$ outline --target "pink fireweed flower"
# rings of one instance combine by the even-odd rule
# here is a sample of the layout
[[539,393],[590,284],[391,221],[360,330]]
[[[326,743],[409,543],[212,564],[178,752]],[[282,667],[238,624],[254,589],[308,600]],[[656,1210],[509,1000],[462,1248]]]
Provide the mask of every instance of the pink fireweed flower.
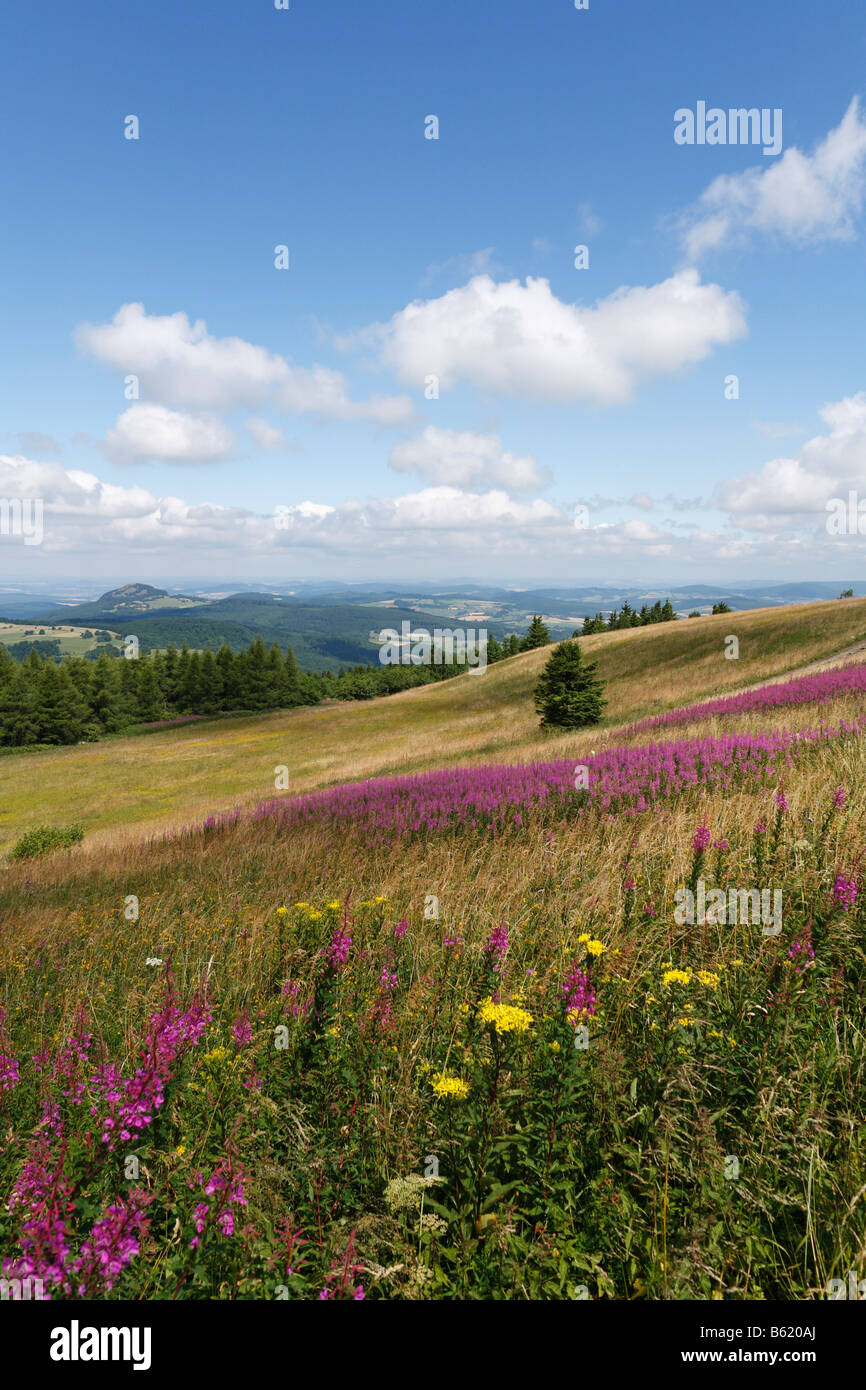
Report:
[[18,1083],[19,1079],[19,1064],[16,1058],[10,1054],[0,1053],[0,1090],[13,1090]]
[[[363,1267],[355,1262],[355,1232],[351,1231],[342,1264],[333,1261],[331,1270],[325,1277],[325,1285],[318,1295],[320,1301],[339,1298],[359,1301],[364,1299],[363,1284],[354,1285],[353,1280],[354,1276],[362,1271]],[[339,1282],[338,1287],[330,1287],[338,1278]]]
[[496,971],[501,971],[503,964],[503,959],[508,949],[508,936],[507,929],[504,923],[499,923],[491,932],[484,948],[485,952],[491,957],[495,957],[492,968]]
[[711,839],[711,831],[706,827],[699,827],[693,838],[692,846],[694,853],[702,853],[710,845]]
[[182,1014],[176,1003],[172,980],[167,974],[165,1001],[160,1011],[152,1015],[150,1027],[142,1050],[142,1062],[131,1079],[123,1080],[115,1063],[105,1063],[90,1078],[91,1093],[96,1097],[90,1111],[95,1117],[108,1108],[102,1119],[102,1141],[112,1150],[115,1146],[115,1131],[121,1142],[127,1142],[136,1134],[149,1127],[165,1100],[165,1088],[189,1047],[197,1045],[205,1031],[212,1012],[206,993],[206,984],[198,989],[187,1012]]
[[337,973],[341,971],[347,961],[352,945],[352,936],[338,927],[334,931],[331,941],[327,947],[323,948],[321,953],[326,957],[328,965]]
[[395,939],[399,939],[406,935],[408,928],[408,921],[403,919],[395,926],[393,936],[394,934]]
[[596,997],[592,990],[589,975],[582,970],[575,960],[559,991],[560,997],[563,1001],[567,1018],[574,1026],[595,1014]]
[[843,788],[840,786],[834,792],[832,804],[834,808],[840,808],[844,807],[846,799],[846,794]]
[[61,1140],[59,1154],[52,1153],[51,1127],[58,1135],[62,1126],[58,1115],[49,1115],[47,1106],[35,1137],[30,1141],[27,1161],[12,1190],[8,1204],[11,1215],[21,1214],[17,1240],[21,1253],[20,1258],[3,1260],[3,1273],[6,1278],[40,1277],[47,1284],[57,1286],[65,1295],[72,1292],[69,1267],[70,1239],[67,1221],[74,1208],[71,1201],[72,1185],[64,1176],[65,1141]]
[[291,1015],[295,1019],[310,1012],[311,1005],[307,1003],[298,1003],[298,996],[300,989],[300,982],[289,980],[282,985],[282,996],[286,997],[285,1016]]
[[795,971],[799,974],[813,966],[815,958],[815,953],[811,943],[811,930],[807,927],[802,936],[793,942],[787,954],[788,959],[795,962]]
[[836,877],[831,891],[836,904],[842,907],[843,911],[847,911],[855,902],[858,890],[856,881],[853,877],[849,879],[845,874],[839,873]]
[[251,1042],[252,1032],[247,1009],[244,1009],[242,1013],[238,1016],[229,1029],[237,1051]]
[[81,1280],[77,1291],[79,1297],[87,1297],[92,1291],[107,1292],[113,1288],[117,1277],[139,1252],[141,1239],[147,1232],[150,1223],[143,1210],[153,1198],[141,1189],[136,1189],[126,1201],[110,1205],[94,1225],[90,1235],[82,1244],[79,1255],[74,1264],[75,1276]]
[[754,834],[764,834],[767,830],[767,825],[764,819],[760,819],[756,824],[754,828]]
[[789,803],[783,790],[780,790],[775,797],[777,807],[781,810],[785,810],[789,808]]

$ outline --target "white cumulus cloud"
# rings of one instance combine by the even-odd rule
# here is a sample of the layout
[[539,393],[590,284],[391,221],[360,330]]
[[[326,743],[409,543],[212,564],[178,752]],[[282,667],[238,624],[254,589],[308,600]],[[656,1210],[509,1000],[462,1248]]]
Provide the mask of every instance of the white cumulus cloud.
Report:
[[192,415],[171,410],[164,406],[150,403],[140,403],[130,407],[118,417],[114,428],[109,430],[102,446],[106,454],[117,464],[130,464],[151,459],[182,464],[198,464],[226,457],[234,448],[236,441],[233,432],[212,416]]
[[414,408],[406,397],[374,397],[364,402],[352,402],[345,376],[326,367],[297,368],[280,355],[236,337],[218,338],[208,333],[204,320],[191,322],[183,311],[164,316],[147,314],[141,302],[122,305],[109,324],[79,324],[75,335],[78,348],[122,374],[138,376],[141,392],[159,403],[197,409],[226,409],[237,406],[256,406],[268,401],[284,410],[331,419],[364,419],[387,425],[411,420]]
[[432,373],[446,389],[465,381],[491,393],[551,402],[587,399],[607,404],[629,400],[640,380],[677,371],[706,357],[716,345],[730,342],[746,332],[744,310],[738,295],[713,284],[702,284],[698,271],[689,268],[652,287],[623,287],[591,307],[562,302],[552,292],[547,279],[529,277],[524,285],[518,280],[498,283],[484,274],[434,300],[412,302],[385,324],[376,324],[337,342],[344,347],[374,347],[401,382],[418,386]]
[[810,155],[790,146],[770,167],[755,167],[737,175],[722,175],[715,179],[680,220],[680,232],[684,249],[691,262],[726,242],[742,243],[751,234],[777,236],[801,244],[826,240],[843,240],[852,237],[855,219],[862,207],[866,164],[866,123],[861,118],[858,98],[854,97],[839,125],[829,132]]
[[792,457],[778,457],[767,462],[759,472],[729,479],[715,489],[715,503],[743,523],[757,529],[769,529],[782,521],[825,512],[827,500],[847,494],[848,489],[866,489],[866,391],[826,405],[819,412],[830,432],[812,437]]
[[546,470],[541,471],[532,455],[517,456],[503,448],[501,439],[495,435],[456,431],[428,426],[419,437],[394,446],[389,457],[389,466],[397,472],[416,474],[432,483],[459,486],[485,484],[502,487],[518,493],[536,490],[547,485],[551,479]]

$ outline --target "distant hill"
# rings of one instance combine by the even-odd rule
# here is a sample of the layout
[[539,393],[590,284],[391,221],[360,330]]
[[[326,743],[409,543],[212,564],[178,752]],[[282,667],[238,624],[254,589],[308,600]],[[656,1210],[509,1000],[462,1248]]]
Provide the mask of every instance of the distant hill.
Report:
[[[387,605],[309,602],[267,593],[243,592],[220,599],[191,599],[146,585],[130,584],[108,592],[94,603],[63,607],[45,621],[118,628],[118,619],[123,619],[124,635],[135,634],[143,652],[173,645],[217,649],[224,643],[236,650],[247,647],[260,634],[267,645],[276,643],[284,650],[290,644],[302,669],[315,672],[336,671],[342,666],[378,663],[378,644],[370,637],[384,628],[399,628],[404,620],[414,628],[462,625],[448,617],[402,605]],[[489,632],[501,639],[506,630],[500,622],[487,624]]]
[[130,583],[108,591],[91,603],[65,606],[54,613],[48,620],[54,622],[76,623],[80,620],[95,621],[112,615],[140,613],[162,610],[180,611],[205,604],[207,600],[181,595],[171,595],[166,591],[146,584]]
[[525,633],[531,614],[542,614],[555,641],[568,637],[584,618],[600,612],[606,617],[626,601],[635,609],[669,599],[682,619],[693,610],[708,614],[715,602],[725,601],[735,612],[838,597],[843,588],[854,587],[855,594],[864,592],[863,584],[839,581],[802,581],[794,583],[745,584],[737,590],[711,585],[647,588],[611,585],[522,588],[464,583],[415,583],[404,587],[383,583],[349,585],[338,582],[303,581],[277,592],[246,589],[219,596],[200,594],[194,597],[141,583],[124,584],[87,603],[63,606],[39,615],[40,622],[91,625],[135,634],[144,652],[170,645],[217,649],[223,642],[238,651],[260,635],[267,644],[291,645],[302,668],[309,671],[338,670],[341,665],[376,664],[379,653],[369,634],[407,622],[413,627],[484,627],[500,641],[509,632]]

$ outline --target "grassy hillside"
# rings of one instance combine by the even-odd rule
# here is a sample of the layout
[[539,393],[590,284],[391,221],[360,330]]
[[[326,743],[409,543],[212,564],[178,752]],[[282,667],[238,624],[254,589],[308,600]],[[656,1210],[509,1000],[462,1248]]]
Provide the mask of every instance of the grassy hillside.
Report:
[[[689,620],[583,639],[583,647],[609,685],[605,724],[582,735],[541,734],[532,703],[533,685],[549,653],[542,649],[493,665],[486,672],[370,702],[206,722],[147,735],[48,751],[9,754],[0,759],[0,846],[4,847],[35,824],[78,820],[98,836],[182,825],[227,806],[254,803],[274,793],[274,767],[287,765],[293,790],[455,763],[554,757],[604,745],[616,725],[791,671],[866,638],[866,598]],[[725,660],[725,637],[739,635],[740,659]]]
[[[638,750],[620,755],[651,801],[604,810],[565,791],[545,802],[433,831],[421,820],[394,843],[328,814],[287,828],[276,815],[150,844],[84,847],[6,868],[1,884],[0,993],[0,1088],[6,1139],[0,1162],[0,1254],[10,1275],[32,1259],[64,1288],[67,1245],[77,1257],[75,1288],[94,1298],[698,1299],[799,1301],[826,1298],[830,1280],[866,1277],[863,1239],[866,940],[866,896],[861,883],[866,806],[862,697],[850,689],[820,706],[749,710],[716,757],[697,762],[694,782],[654,790]],[[190,799],[208,793],[208,773],[248,778],[300,727],[294,759],[312,784],[354,775],[384,751],[364,747],[360,729],[425,766],[469,759],[563,754],[577,740],[539,740],[524,706],[543,651],[458,682],[351,711],[329,709],[242,723],[228,760],[229,724],[182,739],[129,739],[106,746],[101,789],[129,810],[131,777]],[[681,704],[815,660],[854,642],[862,612],[829,604],[819,636],[797,610],[738,619],[743,665],[720,656],[730,617],[590,640],[610,681],[611,718],[639,717],[662,699]],[[704,882],[738,907],[731,917],[682,918],[679,894]],[[109,1283],[86,1252],[95,1220],[118,1266]],[[87,771],[59,783],[50,819],[61,819]],[[38,755],[30,763],[31,797],[43,796],[39,771],[64,765]],[[62,1231],[44,1193],[68,1196],[72,1213]],[[793,736],[822,721],[827,735],[816,741]],[[755,887],[760,909],[740,911]],[[355,743],[334,748],[336,729]]]

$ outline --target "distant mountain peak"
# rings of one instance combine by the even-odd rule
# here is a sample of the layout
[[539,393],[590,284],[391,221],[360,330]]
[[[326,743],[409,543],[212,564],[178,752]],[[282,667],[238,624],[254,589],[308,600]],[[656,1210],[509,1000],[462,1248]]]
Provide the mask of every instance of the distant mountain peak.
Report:
[[168,592],[143,583],[130,583],[109,591],[101,595],[97,602],[101,604],[108,603],[122,603],[132,601],[145,601],[169,597]]

